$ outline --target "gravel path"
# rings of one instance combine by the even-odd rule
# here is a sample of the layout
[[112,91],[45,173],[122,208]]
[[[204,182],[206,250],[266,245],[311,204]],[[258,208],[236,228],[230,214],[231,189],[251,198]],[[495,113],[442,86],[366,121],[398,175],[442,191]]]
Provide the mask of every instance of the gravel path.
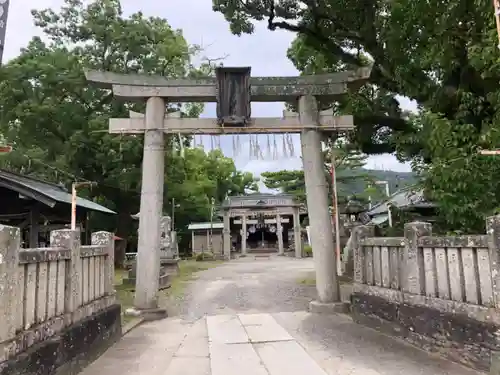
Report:
[[205,315],[226,314],[241,312],[265,312],[269,313],[307,310],[309,302],[315,298],[316,291],[314,286],[300,284],[299,280],[310,276],[313,269],[312,258],[300,259],[274,256],[269,259],[249,257],[231,261],[215,268],[197,273],[197,278],[189,283],[182,298],[176,301],[170,307],[169,316],[178,315],[185,319],[192,320],[199,319]]

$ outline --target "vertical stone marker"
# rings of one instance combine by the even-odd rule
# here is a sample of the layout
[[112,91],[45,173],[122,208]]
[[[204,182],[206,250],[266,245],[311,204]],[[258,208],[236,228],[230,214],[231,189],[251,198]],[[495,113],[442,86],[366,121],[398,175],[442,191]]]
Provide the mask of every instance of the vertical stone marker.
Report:
[[[322,133],[337,133],[352,130],[354,126],[352,116],[334,116],[332,111],[319,112],[316,103],[317,97],[332,101],[347,93],[349,89],[356,89],[369,78],[371,68],[361,68],[357,70],[323,75],[294,77],[250,77],[250,68],[217,68],[216,76],[193,80],[179,79],[170,80],[164,77],[131,74],[127,75],[95,71],[86,72],[87,80],[104,89],[111,89],[116,97],[126,100],[147,100],[146,116],[133,116],[127,119],[110,119],[109,132],[117,134],[145,134],[137,265],[137,279],[135,305],[136,313],[149,314],[148,318],[166,316],[158,308],[157,300],[159,269],[160,223],[163,201],[164,166],[163,149],[163,134],[206,134],[211,135],[301,133],[307,196],[311,226],[311,237],[317,277],[318,303],[310,305],[318,311],[325,307],[330,312],[339,300],[339,288],[336,276],[336,261],[334,256],[332,227],[328,210],[327,189],[321,150]],[[178,113],[165,115],[165,97],[172,103],[195,102],[217,102],[217,119],[181,118]],[[273,102],[296,102],[298,99],[299,115],[279,118],[250,118],[250,101]],[[294,217],[294,227],[295,241],[300,241],[300,225],[297,213]],[[229,233],[224,234],[224,251],[226,259],[230,257],[230,246]]]

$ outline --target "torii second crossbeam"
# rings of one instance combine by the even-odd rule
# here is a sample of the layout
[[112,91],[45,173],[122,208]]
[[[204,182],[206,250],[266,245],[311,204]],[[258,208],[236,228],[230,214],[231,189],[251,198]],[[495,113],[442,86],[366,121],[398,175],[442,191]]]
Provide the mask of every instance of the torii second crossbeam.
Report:
[[[217,124],[217,119],[205,118],[181,118],[181,112],[173,112],[166,115],[163,124],[163,128],[154,130],[161,130],[165,133],[220,135],[243,134],[266,134],[289,133],[299,133],[305,129],[316,129],[322,132],[339,132],[352,130],[354,127],[353,117],[351,115],[339,116],[334,116],[332,110],[319,112],[319,125],[301,123],[298,113],[285,111],[282,118],[253,118],[246,127],[225,127]],[[144,114],[130,111],[130,118],[113,118],[109,120],[109,133],[116,134],[140,134],[144,133],[146,129],[145,118]]]

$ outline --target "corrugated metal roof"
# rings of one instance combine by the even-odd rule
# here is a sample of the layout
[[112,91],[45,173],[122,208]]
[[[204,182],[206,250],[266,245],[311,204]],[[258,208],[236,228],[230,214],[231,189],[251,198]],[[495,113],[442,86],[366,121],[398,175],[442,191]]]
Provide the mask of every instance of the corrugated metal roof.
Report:
[[222,223],[216,223],[204,222],[202,223],[193,223],[189,224],[188,229],[189,230],[207,230],[211,228],[216,229],[222,229],[224,228],[224,224]]
[[[6,182],[10,182],[9,187],[11,189],[17,191],[16,187],[20,187],[25,188],[18,192],[24,195],[28,191],[32,191],[49,199],[56,202],[61,203],[71,204],[71,194],[62,186],[57,185],[22,175],[3,170],[0,170],[0,179]],[[115,212],[103,206],[89,200],[83,198],[77,197],[77,206],[91,210],[111,214],[116,214]]]

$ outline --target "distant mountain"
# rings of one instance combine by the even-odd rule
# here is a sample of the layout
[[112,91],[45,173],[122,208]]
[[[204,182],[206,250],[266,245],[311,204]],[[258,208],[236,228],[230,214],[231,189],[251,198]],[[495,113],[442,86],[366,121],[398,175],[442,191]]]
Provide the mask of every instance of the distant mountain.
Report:
[[[405,187],[413,184],[417,182],[417,176],[412,172],[402,172],[378,170],[366,169],[359,169],[361,170],[342,171],[338,176],[340,180],[342,176],[357,176],[355,175],[366,176],[371,180],[376,181],[389,181],[389,189],[391,194]],[[359,178],[354,180],[339,184],[338,189],[345,195],[358,195],[364,192],[368,185],[366,179]],[[379,189],[385,189],[385,186],[381,185],[380,184]]]
[[377,180],[384,181],[389,181],[390,192],[392,193],[405,187],[409,185],[415,184],[417,181],[417,176],[412,172],[398,172],[394,171],[372,170],[367,170],[369,174]]

